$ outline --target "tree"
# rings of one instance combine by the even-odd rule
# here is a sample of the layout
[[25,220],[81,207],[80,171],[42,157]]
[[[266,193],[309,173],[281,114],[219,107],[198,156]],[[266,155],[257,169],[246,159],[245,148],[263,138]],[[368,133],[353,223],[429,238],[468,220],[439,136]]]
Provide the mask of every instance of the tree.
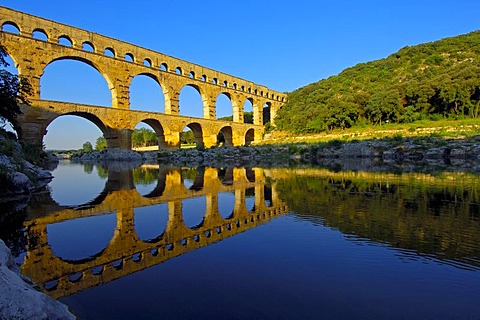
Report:
[[101,136],[97,138],[95,146],[95,150],[100,151],[107,148],[108,147],[106,139],[102,136]]
[[84,143],[82,147],[82,151],[85,152],[92,152],[93,150],[92,144],[91,143],[87,141],[87,142]]
[[[5,123],[5,120],[12,122],[17,115],[21,114],[19,103],[30,104],[27,98],[31,93],[31,87],[28,81],[25,79],[12,74],[4,69],[0,69],[0,121]],[[2,46],[0,46],[0,67],[6,67],[10,64],[6,61],[7,54],[6,49]]]

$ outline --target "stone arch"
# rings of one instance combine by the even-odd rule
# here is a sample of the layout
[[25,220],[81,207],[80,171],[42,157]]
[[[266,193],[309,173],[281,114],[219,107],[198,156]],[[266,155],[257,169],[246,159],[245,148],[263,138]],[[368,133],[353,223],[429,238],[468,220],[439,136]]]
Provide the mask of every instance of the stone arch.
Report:
[[234,112],[232,99],[231,94],[225,91],[221,91],[217,96],[215,103],[215,111],[216,117],[217,119],[227,117],[232,118],[228,120],[233,122],[233,112]]
[[114,49],[110,47],[106,47],[104,50],[104,55],[110,57],[115,58],[116,54],[115,55],[115,51]]
[[271,115],[271,111],[270,111],[272,106],[271,102],[265,102],[262,107],[262,113],[263,115],[262,120],[262,124],[265,125],[272,122]]
[[69,47],[73,47],[74,45],[74,43],[72,39],[67,35],[62,35],[58,37],[58,44],[63,45]]
[[245,134],[245,145],[247,146],[251,144],[254,141],[255,137],[255,132],[253,128],[251,128],[247,130]]
[[157,141],[159,150],[160,149],[167,149],[168,145],[165,139],[165,133],[164,128],[158,120],[154,119],[145,119],[140,122],[142,122],[148,125],[153,129],[157,136]]
[[2,31],[16,34],[20,34],[21,33],[21,29],[20,28],[15,22],[11,21],[5,21],[2,25],[1,29]]
[[40,28],[35,28],[32,32],[32,37],[38,40],[44,41],[48,41],[49,37],[46,31]]
[[69,60],[78,61],[84,63],[93,68],[103,77],[106,82],[111,94],[111,102],[110,106],[117,107],[117,90],[114,84],[111,80],[107,73],[103,70],[100,67],[90,60],[83,57],[73,56],[59,56],[61,57],[56,57],[49,61],[47,61],[45,66],[42,72],[41,76],[43,76],[46,68],[52,64],[57,61]]
[[[200,86],[192,83],[187,83],[179,90],[179,109],[178,111],[180,115],[187,116],[202,118],[204,117],[204,110],[208,103],[208,98],[205,93]],[[186,107],[191,107],[193,104],[193,109],[191,109],[186,112]],[[193,91],[189,89],[185,91],[186,88],[192,88],[195,90]],[[187,101],[188,105],[185,105]],[[199,103],[199,106],[195,105]],[[199,96],[200,100],[197,99]],[[196,94],[193,92],[196,91]]]
[[[50,139],[56,139],[51,136],[55,126],[57,130],[53,137],[57,136],[58,134],[62,134],[62,139],[77,139],[79,130],[78,127],[85,128],[85,124],[79,124],[77,120],[69,120],[68,127],[65,127],[65,122],[61,123],[56,122],[53,128],[51,125],[58,119],[69,116],[79,117],[93,124],[107,140],[107,147],[111,147],[110,143],[108,139],[111,133],[110,129],[106,123],[94,114],[86,112],[68,112],[64,114],[50,113],[48,118],[42,123],[42,135],[37,142],[41,144],[46,144],[47,148],[52,146],[49,146]],[[94,146],[95,142],[93,139],[99,138],[97,134],[94,135],[90,141]],[[46,134],[50,131],[49,138]],[[59,130],[60,127],[56,127],[57,125],[62,126]],[[91,129],[87,131],[91,134]],[[76,136],[72,137],[72,132]],[[64,121],[68,120],[69,119],[64,119]],[[22,140],[23,136],[20,137]],[[61,130],[61,132],[57,131]]]
[[195,140],[196,148],[199,149],[204,149],[205,146],[203,138],[203,130],[201,125],[200,124],[196,122],[193,122],[186,125],[193,133]]
[[176,67],[175,72],[177,75],[183,75],[183,71],[181,67]]
[[[53,255],[61,261],[73,263],[84,263],[95,260],[103,255],[113,241],[116,227],[117,227],[117,218],[115,212],[107,214],[107,215],[84,217],[78,219],[68,220],[46,226],[47,240]],[[69,249],[69,255],[67,252],[63,253],[61,249],[63,246],[57,248],[56,243],[61,243],[64,241],[70,242],[70,247],[74,246],[78,246],[82,247],[82,239],[79,239],[78,235],[70,232],[72,225],[76,225],[75,230],[81,229],[84,234],[89,232],[89,236],[99,237],[93,251],[91,246],[87,246],[89,250],[85,252],[86,248],[74,250],[72,254],[72,248]],[[101,229],[96,232],[91,233],[91,223],[87,222],[93,220],[101,220]],[[56,231],[57,228],[65,229],[62,231]],[[76,245],[71,244],[78,242]],[[79,227],[83,224],[83,227]]]
[[253,99],[251,98],[246,98],[243,104],[244,119],[244,123],[249,123],[253,124],[254,122],[254,116]]
[[92,42],[88,41],[84,41],[82,44],[82,50],[95,53],[95,47]]
[[168,67],[167,63],[161,63],[160,66],[160,70],[162,71],[166,71],[164,72],[168,71]]
[[232,127],[230,126],[226,126],[222,127],[217,135],[217,146],[222,146],[229,147],[233,146],[233,134]]
[[143,61],[143,65],[147,67],[152,67],[152,60],[149,58],[145,58]]
[[[151,73],[147,72],[142,72],[135,75],[130,78],[129,89],[130,109],[137,110],[157,112],[165,113],[165,101],[168,97],[169,93],[164,90],[164,87],[157,76]],[[153,92],[150,89],[156,90],[156,88],[151,87],[150,84],[143,81],[146,78],[151,79],[160,89],[161,97],[152,97]],[[132,95],[132,85],[136,86],[135,85],[135,79],[143,79],[141,80],[139,89],[147,90],[143,92],[141,96],[138,96],[134,91]],[[137,103],[151,103],[147,100],[150,98],[155,99],[159,99],[160,103],[152,103],[151,105],[145,106],[148,108],[144,109],[138,108]],[[139,101],[135,100],[139,99]]]
[[124,60],[128,62],[134,63],[135,62],[135,58],[133,54],[129,52],[127,52],[124,56]]

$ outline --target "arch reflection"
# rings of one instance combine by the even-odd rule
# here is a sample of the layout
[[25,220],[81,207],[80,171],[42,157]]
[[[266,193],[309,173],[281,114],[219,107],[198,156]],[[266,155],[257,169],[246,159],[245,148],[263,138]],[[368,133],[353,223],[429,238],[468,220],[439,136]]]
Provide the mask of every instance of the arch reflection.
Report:
[[[222,240],[266,222],[276,216],[287,212],[287,207],[282,201],[273,201],[272,206],[268,207],[264,198],[266,181],[263,170],[256,168],[249,170],[248,177],[245,168],[228,168],[225,175],[219,175],[218,168],[181,169],[154,165],[139,169],[140,174],[134,174],[135,170],[122,170],[114,166],[109,167],[105,187],[96,200],[83,205],[73,207],[61,206],[52,202],[42,208],[43,215],[39,215],[33,207],[28,209],[28,218],[25,224],[28,242],[28,252],[22,267],[22,273],[31,278],[57,299],[91,287],[99,285],[163,262],[189,251],[197,249]],[[65,259],[51,242],[55,226],[102,218],[109,214],[116,218],[109,230],[108,243],[103,242],[93,249],[77,259]],[[142,180],[138,177],[148,177],[148,184],[157,186],[147,195],[141,195],[135,187]],[[255,215],[251,214],[247,207],[247,190],[254,190]],[[84,237],[88,237],[88,231],[83,230],[78,236],[80,243]],[[276,191],[273,185],[268,187],[273,195]],[[189,186],[184,183],[189,179],[193,183]],[[55,237],[62,237],[58,231]],[[225,183],[226,175],[229,182]]]

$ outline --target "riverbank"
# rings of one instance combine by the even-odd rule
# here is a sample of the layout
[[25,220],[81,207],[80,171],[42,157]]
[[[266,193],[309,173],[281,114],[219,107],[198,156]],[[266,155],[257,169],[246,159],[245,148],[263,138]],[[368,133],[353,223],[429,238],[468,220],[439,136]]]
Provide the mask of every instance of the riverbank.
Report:
[[[66,306],[38,290],[37,286],[31,281],[21,275],[10,250],[0,238],[0,293],[0,318],[5,319],[75,319],[74,315],[69,312]],[[0,131],[0,221],[2,222],[11,215],[21,212],[27,205],[32,195],[47,186],[53,177],[49,171],[28,161],[29,156],[24,148],[14,138],[4,131]],[[44,164],[57,160],[44,154],[41,160]]]
[[459,139],[447,139],[440,137],[399,137],[358,141],[351,141],[333,140],[321,143],[300,143],[260,145],[245,147],[236,147],[214,148],[200,151],[195,149],[183,149],[169,152],[165,151],[158,151],[158,162],[180,166],[191,165],[220,166],[224,165],[237,166],[285,166],[302,163],[303,164],[332,166],[331,164],[340,162],[356,164],[358,170],[367,169],[359,167],[363,159],[368,159],[395,166],[425,166],[480,170],[478,162],[480,158],[480,135]]

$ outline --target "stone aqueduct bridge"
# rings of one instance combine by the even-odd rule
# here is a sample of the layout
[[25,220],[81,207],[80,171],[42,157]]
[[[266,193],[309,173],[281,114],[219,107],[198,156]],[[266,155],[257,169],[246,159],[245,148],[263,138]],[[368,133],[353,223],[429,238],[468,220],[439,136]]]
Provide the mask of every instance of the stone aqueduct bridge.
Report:
[[[2,28],[0,35],[0,42],[14,61],[20,75],[29,81],[33,89],[30,106],[23,106],[23,113],[13,125],[17,131],[21,140],[32,145],[41,143],[47,127],[56,117],[63,115],[75,115],[88,119],[98,126],[107,140],[109,148],[131,149],[131,132],[140,121],[150,125],[157,133],[160,148],[179,148],[179,134],[187,125],[194,133],[198,147],[210,147],[216,144],[218,134],[222,132],[228,145],[243,145],[255,140],[261,140],[263,132],[263,105],[269,105],[271,122],[286,99],[286,95],[258,84],[176,58],[101,35],[6,8],[0,6],[0,24]],[[65,59],[81,61],[95,68],[105,79],[111,92],[112,102],[110,108],[40,100],[40,81],[46,66],[56,61]],[[165,99],[164,113],[130,111],[129,90],[132,79],[138,75],[145,75],[153,79],[161,86]],[[191,86],[199,92],[203,102],[203,118],[179,116],[179,95],[183,86]],[[223,93],[232,101],[233,121],[216,121],[216,98]],[[245,124],[243,106],[247,99],[253,104],[254,124]],[[17,33],[3,31],[7,26],[17,29]],[[37,39],[40,33],[45,40]]]
[[[142,196],[134,189],[132,172],[109,172],[109,178],[104,191],[94,202],[75,208],[63,207],[51,201],[43,201],[41,208],[28,207],[26,226],[28,241],[28,251],[21,271],[56,299],[105,283],[158,264],[192,250],[206,246],[250,229],[288,211],[287,206],[277,197],[275,183],[267,188],[263,169],[256,168],[249,172],[242,168],[229,168],[223,178],[219,177],[217,169],[209,168],[198,172],[193,185],[189,189],[184,186],[180,170],[160,170],[157,188],[149,196]],[[117,224],[110,241],[104,249],[93,257],[75,261],[66,261],[55,255],[48,241],[47,225],[69,220],[116,212]],[[164,232],[156,239],[145,241],[140,239],[135,230],[135,208],[154,205],[161,203],[168,203],[168,221]],[[185,225],[182,210],[182,200],[201,196],[206,198],[206,206],[203,220],[199,225],[190,228]],[[233,211],[229,217],[224,217],[219,213],[218,196],[221,192],[233,192],[235,199]],[[252,187],[255,191],[255,208],[246,208],[246,191]]]

